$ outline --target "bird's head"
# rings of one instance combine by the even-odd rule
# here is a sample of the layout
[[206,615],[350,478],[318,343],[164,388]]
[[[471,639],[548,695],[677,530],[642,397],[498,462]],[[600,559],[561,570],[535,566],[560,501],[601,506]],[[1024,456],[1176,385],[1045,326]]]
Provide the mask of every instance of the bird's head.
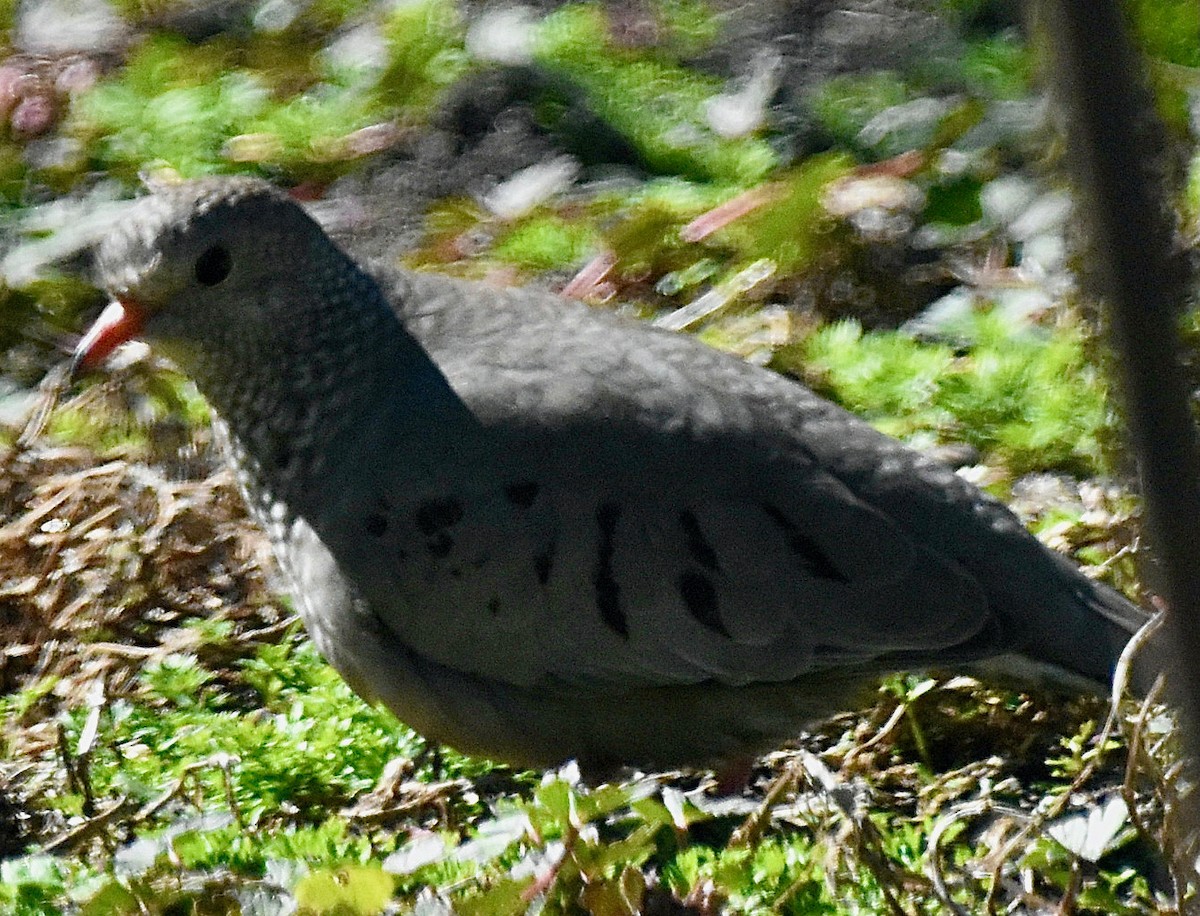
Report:
[[98,283],[111,297],[112,301],[79,343],[73,358],[74,369],[96,368],[119,344],[140,337],[187,370],[198,369],[206,351],[219,348],[252,356],[248,346],[257,337],[267,341],[295,316],[277,314],[284,304],[294,305],[306,297],[270,295],[281,284],[301,284],[303,271],[320,272],[320,253],[332,247],[322,232],[295,202],[264,181],[246,178],[200,180],[162,189],[133,203],[99,248],[96,258]]

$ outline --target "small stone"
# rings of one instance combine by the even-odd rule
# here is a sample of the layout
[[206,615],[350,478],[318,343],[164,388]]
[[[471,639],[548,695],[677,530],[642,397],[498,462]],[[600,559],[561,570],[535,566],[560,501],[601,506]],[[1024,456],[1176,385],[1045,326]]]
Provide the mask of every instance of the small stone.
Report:
[[36,92],[25,96],[18,102],[9,117],[10,126],[14,135],[19,138],[36,137],[48,131],[54,124],[57,117],[57,107],[53,98],[48,93]]

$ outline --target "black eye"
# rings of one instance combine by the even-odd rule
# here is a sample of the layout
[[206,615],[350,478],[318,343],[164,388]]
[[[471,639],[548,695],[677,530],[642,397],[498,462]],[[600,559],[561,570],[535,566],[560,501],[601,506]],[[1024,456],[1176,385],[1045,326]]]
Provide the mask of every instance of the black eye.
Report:
[[213,245],[203,252],[196,261],[194,269],[194,276],[200,284],[211,287],[221,283],[230,273],[232,266],[232,258],[228,250],[220,245]]

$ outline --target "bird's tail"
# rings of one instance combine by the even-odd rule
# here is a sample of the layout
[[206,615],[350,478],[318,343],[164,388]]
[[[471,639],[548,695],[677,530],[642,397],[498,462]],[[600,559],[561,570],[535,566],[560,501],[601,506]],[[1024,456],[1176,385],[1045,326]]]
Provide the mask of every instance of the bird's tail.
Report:
[[[967,667],[990,681],[1026,687],[1037,685],[1049,689],[1110,695],[1114,676],[1129,641],[1152,619],[1150,614],[1107,585],[1089,579],[1064,556],[1045,549],[1040,559],[1051,558],[1052,567],[1043,567],[1038,588],[1028,589],[1010,605],[1021,610],[1021,617],[1000,628],[999,638],[1012,641],[1007,645],[993,642],[991,656],[978,656]],[[1158,641],[1152,639],[1128,668],[1125,688],[1135,696],[1145,696],[1162,667]]]
[[[1076,604],[1076,613],[1055,615],[1046,629],[1054,628],[1055,632],[1046,632],[1038,642],[1035,654],[1105,688],[1111,687],[1112,679],[1121,658],[1131,640],[1152,619],[1152,615],[1109,586],[1087,578],[1064,556],[1054,554],[1055,559],[1069,576],[1070,596]],[[1140,645],[1127,670],[1126,688],[1136,696],[1144,696],[1162,669],[1158,642],[1152,638]]]

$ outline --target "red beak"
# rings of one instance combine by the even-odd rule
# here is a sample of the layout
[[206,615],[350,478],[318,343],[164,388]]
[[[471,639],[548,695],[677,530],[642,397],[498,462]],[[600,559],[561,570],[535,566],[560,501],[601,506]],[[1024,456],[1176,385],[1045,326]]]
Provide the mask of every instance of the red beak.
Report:
[[134,338],[140,331],[144,322],[145,314],[141,308],[130,301],[114,300],[105,309],[77,345],[72,360],[72,374],[81,369],[92,369],[99,365],[120,345]]

